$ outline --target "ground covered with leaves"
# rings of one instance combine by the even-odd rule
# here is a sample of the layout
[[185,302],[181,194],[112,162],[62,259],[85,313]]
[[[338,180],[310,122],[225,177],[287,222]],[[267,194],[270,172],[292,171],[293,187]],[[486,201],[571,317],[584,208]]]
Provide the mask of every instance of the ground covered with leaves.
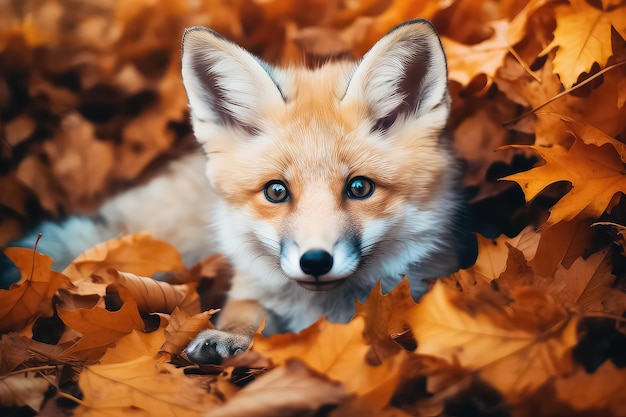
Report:
[[[180,37],[185,26],[207,25],[272,63],[313,65],[326,58],[358,57],[393,26],[414,16],[431,19],[439,31],[448,57],[453,107],[450,128],[468,170],[464,180],[471,200],[468,217],[480,245],[476,265],[434,283],[417,305],[411,298],[407,280],[386,296],[376,287],[367,301],[357,303],[357,314],[349,324],[332,324],[323,319],[300,333],[255,337],[251,350],[219,366],[191,366],[180,351],[221,305],[231,271],[223,257],[213,257],[186,269],[175,249],[144,234],[121,237],[88,250],[62,272],[51,271],[52,260],[29,249],[8,248],[5,253],[21,271],[21,281],[0,293],[0,408],[3,415],[58,415],[269,416],[277,415],[354,416],[626,416],[626,201],[626,3],[622,0],[460,0],[422,1],[152,0],[25,0],[0,2],[0,243],[5,243],[41,219],[88,212],[112,194],[151,178],[164,162],[194,148],[180,75]],[[150,279],[157,272],[169,272],[167,283]]]

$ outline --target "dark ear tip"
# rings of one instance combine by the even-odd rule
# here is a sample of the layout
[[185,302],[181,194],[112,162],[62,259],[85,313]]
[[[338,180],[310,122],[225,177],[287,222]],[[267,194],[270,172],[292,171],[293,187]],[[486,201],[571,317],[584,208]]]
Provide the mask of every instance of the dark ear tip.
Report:
[[185,29],[183,33],[182,40],[182,48],[184,52],[185,43],[194,42],[199,42],[208,35],[217,38],[221,40],[227,40],[222,35],[215,31],[211,29],[201,26],[194,26]]
[[414,26],[412,25],[420,26],[433,34],[438,36],[438,33],[432,22],[430,20],[423,18],[417,18],[408,20],[396,26],[387,33],[390,34],[402,28],[409,26]]

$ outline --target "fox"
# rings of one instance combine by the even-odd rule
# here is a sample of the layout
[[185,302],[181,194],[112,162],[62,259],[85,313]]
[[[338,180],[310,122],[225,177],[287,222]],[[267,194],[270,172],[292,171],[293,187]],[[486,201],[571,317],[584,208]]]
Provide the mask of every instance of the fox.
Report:
[[[463,225],[464,209],[462,167],[447,129],[451,105],[445,53],[436,30],[427,19],[415,19],[400,24],[383,36],[360,60],[329,60],[314,68],[303,66],[274,67],[211,29],[200,27],[186,28],[182,40],[182,80],[188,99],[191,123],[200,150],[171,163],[162,174],[147,183],[106,200],[93,216],[71,217],[61,223],[44,222],[35,232],[44,232],[39,251],[52,253],[56,266],[67,264],[74,256],[95,243],[126,233],[147,231],[177,247],[188,265],[214,253],[226,254],[235,272],[228,295],[214,328],[201,331],[183,351],[196,363],[218,363],[247,349],[263,318],[267,319],[264,334],[301,331],[323,316],[333,322],[348,322],[355,313],[355,299],[364,300],[378,281],[387,292],[408,275],[414,299],[426,292],[429,280],[442,277],[474,262],[464,253],[472,236]],[[32,246],[32,239],[24,239],[20,243]]]

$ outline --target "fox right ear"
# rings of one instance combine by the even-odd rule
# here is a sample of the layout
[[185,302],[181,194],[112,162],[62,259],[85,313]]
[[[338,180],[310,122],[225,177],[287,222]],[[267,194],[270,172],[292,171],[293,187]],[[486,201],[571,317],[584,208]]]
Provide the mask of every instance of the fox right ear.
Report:
[[449,99],[447,87],[447,69],[445,55],[437,33],[431,23],[423,19],[416,19],[404,23],[394,28],[374,45],[355,68],[352,75],[343,100],[347,102],[356,101],[368,103],[371,118],[384,125],[390,124],[400,115],[418,119],[428,113],[432,125],[445,125],[449,109]]
[[219,126],[235,127],[252,134],[263,130],[261,113],[263,109],[268,110],[284,104],[280,89],[273,79],[273,68],[237,45],[227,40],[216,32],[203,27],[191,27],[184,32],[182,44],[182,76],[189,102],[193,127],[199,141],[205,141],[212,127]]

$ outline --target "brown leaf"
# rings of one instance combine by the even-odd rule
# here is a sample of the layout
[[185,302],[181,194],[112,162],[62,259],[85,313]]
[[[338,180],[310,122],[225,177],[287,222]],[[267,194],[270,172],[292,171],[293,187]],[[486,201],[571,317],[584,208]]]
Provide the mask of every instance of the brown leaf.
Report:
[[165,329],[165,340],[159,350],[173,354],[179,354],[200,331],[209,328],[214,328],[210,321],[211,316],[217,312],[217,310],[206,311],[192,316],[190,316],[182,310],[176,307],[169,317],[169,323]]
[[160,350],[161,345],[165,342],[165,332],[162,327],[151,333],[146,333],[135,329],[125,336],[119,339],[115,342],[115,346],[107,349],[104,355],[100,358],[99,363],[103,365],[129,362],[140,357],[155,357]]

